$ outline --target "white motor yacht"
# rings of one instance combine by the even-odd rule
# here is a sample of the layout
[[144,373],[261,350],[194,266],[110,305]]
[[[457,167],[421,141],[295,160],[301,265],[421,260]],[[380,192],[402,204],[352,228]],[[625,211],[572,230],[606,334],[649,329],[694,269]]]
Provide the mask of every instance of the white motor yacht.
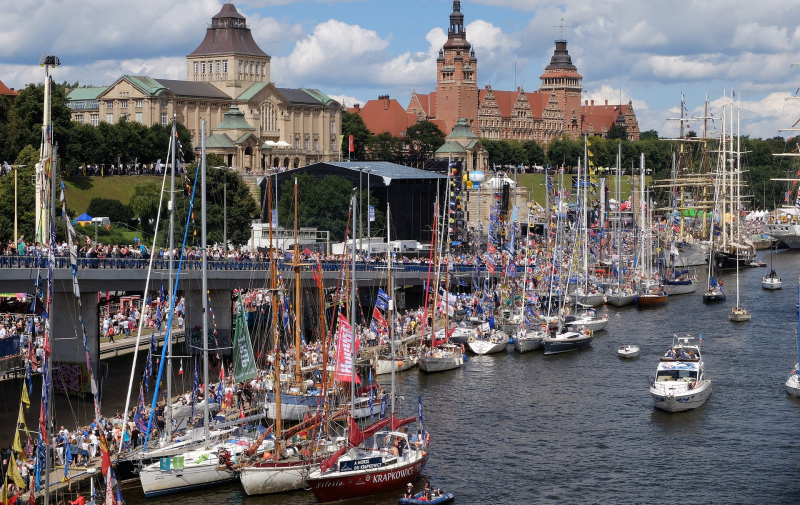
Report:
[[676,412],[694,409],[703,405],[712,392],[711,381],[706,375],[703,361],[698,345],[690,345],[691,337],[675,337],[675,341],[667,353],[660,358],[656,374],[651,383],[650,392],[656,408],[670,412]]

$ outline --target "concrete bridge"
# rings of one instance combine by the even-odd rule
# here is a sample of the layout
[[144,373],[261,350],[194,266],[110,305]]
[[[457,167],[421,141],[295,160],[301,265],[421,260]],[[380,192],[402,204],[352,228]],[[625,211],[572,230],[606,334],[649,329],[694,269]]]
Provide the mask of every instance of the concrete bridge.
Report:
[[[80,314],[73,292],[73,281],[68,258],[57,257],[53,266],[53,287],[54,297],[52,314],[54,326],[52,352],[56,362],[84,363],[85,359],[79,327],[80,316],[85,321],[92,362],[100,369],[100,297],[97,293],[122,292],[128,295],[144,293],[149,261],[142,259],[100,258],[78,258],[78,273],[82,310]],[[224,340],[232,337],[231,303],[233,290],[267,288],[270,282],[269,261],[242,261],[216,260],[209,261],[207,275],[210,303],[213,308],[219,336]],[[0,258],[0,291],[34,293],[37,276],[46,278],[48,270],[46,257],[4,256]],[[173,268],[175,273],[181,270],[177,293],[184,295],[186,312],[185,323],[187,329],[202,325],[202,265],[201,260],[173,261]],[[392,269],[397,307],[403,309],[406,295],[421,296],[428,273],[428,265],[394,263]],[[356,272],[362,304],[369,305],[377,293],[377,287],[386,287],[387,275],[386,263],[357,263]],[[485,271],[470,265],[453,265],[450,272],[450,286],[470,285],[476,273],[482,278],[486,275]],[[156,292],[162,283],[164,291],[168,292],[169,260],[154,260],[149,291]],[[305,299],[317,299],[316,288],[311,263],[305,263],[300,268],[299,281]],[[342,265],[338,262],[321,262],[323,283],[327,287],[334,287],[342,274]],[[295,274],[291,263],[278,260],[278,270],[288,288],[294,290]]]

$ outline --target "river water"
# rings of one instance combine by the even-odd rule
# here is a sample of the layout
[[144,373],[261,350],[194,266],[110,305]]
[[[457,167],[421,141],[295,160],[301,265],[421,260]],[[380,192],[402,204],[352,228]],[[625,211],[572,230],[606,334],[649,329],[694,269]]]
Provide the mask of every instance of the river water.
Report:
[[[431,459],[422,476],[455,495],[457,503],[718,503],[771,504],[796,503],[799,490],[800,401],[786,394],[782,386],[797,357],[798,252],[776,252],[773,265],[785,282],[782,291],[762,291],[760,281],[770,267],[741,270],[741,304],[752,312],[752,322],[730,323],[727,316],[736,299],[734,272],[722,274],[729,300],[716,305],[704,306],[700,293],[671,297],[667,306],[648,310],[609,307],[610,324],[605,332],[598,332],[590,349],[545,358],[539,350],[521,356],[510,348],[508,353],[480,357],[472,356],[461,370],[427,376],[414,368],[397,376],[399,417],[416,414],[417,395],[422,394],[426,429],[432,433]],[[708,375],[713,380],[713,394],[701,409],[672,415],[654,409],[648,391],[649,377],[655,373],[658,359],[671,344],[673,334],[706,335],[702,347]],[[185,505],[200,503],[261,505],[274,504],[300,505],[316,503],[310,491],[249,498],[238,484],[209,490],[145,500],[139,487],[124,490],[126,504]],[[123,407],[124,395],[107,394],[119,371],[113,373],[106,387],[104,411]],[[641,356],[630,361],[617,358],[616,349],[625,342],[641,346]],[[360,504],[395,504],[400,491],[356,502]],[[769,251],[761,251],[759,258],[769,263]],[[705,269],[696,272],[704,285]]]

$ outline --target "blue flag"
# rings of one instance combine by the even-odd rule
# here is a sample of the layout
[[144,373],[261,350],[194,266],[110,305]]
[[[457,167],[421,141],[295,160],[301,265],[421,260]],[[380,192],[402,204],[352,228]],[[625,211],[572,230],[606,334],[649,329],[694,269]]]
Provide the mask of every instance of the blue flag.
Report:
[[380,419],[384,419],[386,416],[389,395],[385,393],[381,399]]

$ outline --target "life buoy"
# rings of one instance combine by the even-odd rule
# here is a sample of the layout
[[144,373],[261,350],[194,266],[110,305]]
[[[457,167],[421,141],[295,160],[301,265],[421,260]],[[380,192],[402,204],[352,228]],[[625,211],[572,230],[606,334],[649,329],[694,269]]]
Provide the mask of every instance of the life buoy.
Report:
[[540,330],[544,332],[547,331],[548,326],[546,324],[542,324],[541,326],[540,324]]
[[689,383],[688,388],[690,390],[694,388],[696,384],[696,380],[693,380]]
[[468,339],[469,344],[470,343],[473,343],[475,341],[474,337],[470,336]]
[[496,343],[497,341],[498,340],[494,337],[491,337],[490,342],[492,343]]
[[591,333],[589,329],[584,329],[582,332],[583,334],[588,336]]

